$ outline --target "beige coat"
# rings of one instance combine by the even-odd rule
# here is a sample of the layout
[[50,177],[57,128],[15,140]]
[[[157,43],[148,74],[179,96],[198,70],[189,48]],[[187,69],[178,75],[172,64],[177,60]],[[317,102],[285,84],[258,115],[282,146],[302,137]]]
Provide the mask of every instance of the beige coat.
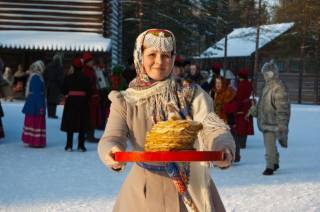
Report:
[[288,127],[290,116],[290,103],[288,95],[287,89],[283,83],[277,78],[267,81],[258,102],[257,111],[256,116],[257,114],[258,126],[261,132],[277,132],[280,127],[284,129],[288,132]]
[[[187,211],[182,201],[180,201],[178,192],[171,180],[165,172],[161,173],[157,173],[151,172],[140,167],[135,164],[132,168],[123,184],[114,207],[113,211],[120,212],[166,212],[164,211],[173,212]],[[114,91],[110,93],[109,98],[112,102],[110,116],[104,134],[101,139],[98,146],[99,155],[102,161],[106,164],[105,157],[113,146],[117,146],[124,150],[126,149],[128,138],[129,138],[134,151],[143,151],[145,136],[146,132],[151,129],[152,123],[150,119],[146,114],[147,109],[147,104],[131,104],[125,100],[124,95],[118,92]],[[213,104],[210,96],[198,87],[192,106],[192,110],[193,120],[204,123],[204,128],[199,134],[197,144],[197,149],[202,150],[221,150],[228,147],[234,155],[234,141],[223,121],[216,116],[213,112]],[[191,163],[190,180],[188,187],[189,192],[198,208],[200,212],[211,211],[221,212],[225,210],[216,188],[211,178],[207,167],[207,163],[203,162],[195,162]],[[124,92],[130,92],[134,89],[128,89]],[[148,90],[145,95],[148,96]]]

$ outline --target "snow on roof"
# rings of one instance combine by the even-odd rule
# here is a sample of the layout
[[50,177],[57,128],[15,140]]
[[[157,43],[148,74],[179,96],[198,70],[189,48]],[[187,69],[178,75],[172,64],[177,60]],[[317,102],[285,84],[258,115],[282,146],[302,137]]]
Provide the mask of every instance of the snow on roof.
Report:
[[105,38],[100,34],[95,33],[75,32],[34,31],[7,30],[8,31],[0,31],[0,48],[30,49],[37,50],[48,50],[71,51],[84,51],[105,52],[109,51],[111,47],[111,39]]
[[[250,55],[255,52],[256,38],[256,27],[249,27],[247,28],[239,28],[235,29],[230,33],[228,35],[227,57],[246,57]],[[293,27],[294,23],[292,22],[290,23],[286,23],[267,25],[262,25],[260,29],[260,35],[259,48],[264,46],[273,40]],[[224,57],[224,48],[225,38],[222,38],[221,40],[210,47],[202,53],[196,58],[200,59],[211,58],[219,58]]]

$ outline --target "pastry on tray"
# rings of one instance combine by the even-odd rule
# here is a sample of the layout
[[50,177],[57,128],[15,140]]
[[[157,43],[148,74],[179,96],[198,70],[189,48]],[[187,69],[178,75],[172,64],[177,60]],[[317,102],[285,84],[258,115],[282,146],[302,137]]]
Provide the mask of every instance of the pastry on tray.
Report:
[[169,120],[167,121],[159,122],[153,126],[151,130],[147,133],[145,141],[144,150],[149,152],[162,151],[169,151],[190,150],[194,150],[194,141],[196,140],[198,132],[202,129],[202,124],[198,122],[190,120]]

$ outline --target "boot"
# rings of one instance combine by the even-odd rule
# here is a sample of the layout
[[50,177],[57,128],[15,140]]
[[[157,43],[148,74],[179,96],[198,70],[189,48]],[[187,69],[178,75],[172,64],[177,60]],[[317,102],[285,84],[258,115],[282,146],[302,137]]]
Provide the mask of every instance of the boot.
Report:
[[241,158],[241,156],[240,155],[236,155],[235,158],[234,162],[236,162],[234,163],[240,162]]
[[65,147],[65,151],[70,152],[72,152],[72,148],[73,144],[72,145],[72,140],[67,140],[66,146]]
[[240,143],[239,141],[240,145],[241,150],[242,149],[245,149],[246,147],[246,138],[247,137],[243,136],[239,139]]
[[87,150],[85,146],[84,145],[84,139],[79,139],[78,142],[78,149],[77,147],[78,152],[86,152]]
[[87,139],[86,137],[87,142],[92,143],[98,143],[99,141],[99,139],[94,137],[94,130],[89,130],[87,133]]
[[269,176],[272,175],[273,175],[274,170],[269,168],[266,168],[262,174],[265,175]]
[[48,110],[48,118],[58,119],[58,116],[56,114],[56,105],[52,104],[48,104],[47,108]]

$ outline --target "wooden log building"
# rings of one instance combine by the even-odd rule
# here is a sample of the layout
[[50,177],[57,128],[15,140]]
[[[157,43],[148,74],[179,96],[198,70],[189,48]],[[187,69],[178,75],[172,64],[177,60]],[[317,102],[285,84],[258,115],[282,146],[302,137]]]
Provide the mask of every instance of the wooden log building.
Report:
[[96,56],[103,57],[108,64],[115,64],[120,63],[121,53],[122,32],[121,29],[121,5],[118,0],[0,0],[0,57],[4,60],[5,64],[15,70],[18,64],[22,64],[25,69],[36,59],[41,59],[48,63],[56,52],[62,52],[64,55],[64,64],[67,69],[70,64],[70,60],[75,56],[87,51],[91,52]]

